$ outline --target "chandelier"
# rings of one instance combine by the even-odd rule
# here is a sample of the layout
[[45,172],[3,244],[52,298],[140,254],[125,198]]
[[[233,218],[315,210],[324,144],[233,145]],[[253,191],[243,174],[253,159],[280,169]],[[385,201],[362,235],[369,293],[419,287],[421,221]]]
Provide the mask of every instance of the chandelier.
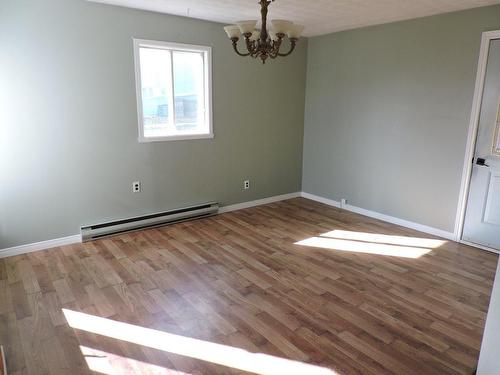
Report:
[[[260,0],[262,21],[262,26],[260,31],[256,29],[257,21],[253,20],[249,21],[242,21],[238,22],[234,25],[225,26],[224,29],[231,40],[234,50],[238,55],[243,57],[250,56],[254,58],[260,58],[264,64],[268,58],[274,59],[290,55],[294,50],[304,28],[304,26],[295,24],[293,22],[284,20],[271,20],[273,29],[268,31],[267,20],[268,8],[273,0]],[[286,35],[290,41],[290,47],[289,51],[281,54],[280,49]],[[238,50],[238,42],[242,34],[244,36],[247,52],[243,53]]]

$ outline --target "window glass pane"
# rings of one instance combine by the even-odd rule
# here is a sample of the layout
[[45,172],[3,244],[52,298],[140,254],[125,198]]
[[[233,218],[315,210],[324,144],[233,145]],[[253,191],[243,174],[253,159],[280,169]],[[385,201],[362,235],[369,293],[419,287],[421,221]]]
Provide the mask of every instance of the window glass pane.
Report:
[[204,108],[205,104],[204,95],[204,63],[203,54],[198,52],[189,52],[173,51],[174,83],[175,119],[175,128],[178,133],[189,134],[198,134],[207,132],[207,127]]
[[170,105],[171,101],[169,97],[171,92],[171,66],[170,51],[166,50],[140,47],[142,106],[144,133],[144,137],[159,137],[168,135],[169,129],[173,125],[171,120],[172,116]]

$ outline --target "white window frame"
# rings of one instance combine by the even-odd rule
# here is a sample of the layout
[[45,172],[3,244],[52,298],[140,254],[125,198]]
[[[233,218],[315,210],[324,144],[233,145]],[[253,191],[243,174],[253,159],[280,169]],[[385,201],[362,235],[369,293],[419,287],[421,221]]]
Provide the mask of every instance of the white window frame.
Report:
[[[135,78],[136,84],[137,107],[139,135],[138,139],[140,143],[164,141],[188,140],[201,139],[209,139],[214,138],[213,125],[212,96],[212,48],[208,46],[186,44],[140,39],[133,39],[134,45]],[[178,51],[203,53],[204,62],[204,98],[205,120],[208,124],[208,133],[200,134],[190,134],[155,137],[145,137],[144,132],[142,100],[142,89],[141,74],[140,55],[139,51],[141,47],[164,49]],[[174,78],[172,70],[172,83]],[[176,110],[172,107],[172,111]]]

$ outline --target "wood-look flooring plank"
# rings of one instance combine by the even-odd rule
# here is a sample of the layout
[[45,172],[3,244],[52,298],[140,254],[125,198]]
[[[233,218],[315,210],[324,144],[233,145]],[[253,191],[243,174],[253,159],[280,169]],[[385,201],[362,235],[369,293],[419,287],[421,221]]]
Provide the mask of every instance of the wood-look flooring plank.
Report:
[[[195,338],[189,350],[196,349],[196,343],[219,344],[332,369],[337,375],[420,374],[469,374],[476,365],[498,256],[446,240],[423,256],[416,259],[302,246],[296,242],[338,230],[351,232],[355,239],[358,232],[390,236],[436,239],[430,236],[301,198],[297,198],[193,221],[121,235],[83,244],[76,244],[0,260],[0,342],[6,350],[10,374],[89,374],[95,372],[161,374],[242,374],[237,357],[233,368],[162,350],[114,338],[114,321],[172,334],[172,339]],[[92,326],[75,329],[69,325],[63,309],[108,319],[109,335],[95,334]],[[383,246],[397,238],[379,237]],[[369,241],[352,240],[361,248]],[[148,338],[148,330],[140,339]]]

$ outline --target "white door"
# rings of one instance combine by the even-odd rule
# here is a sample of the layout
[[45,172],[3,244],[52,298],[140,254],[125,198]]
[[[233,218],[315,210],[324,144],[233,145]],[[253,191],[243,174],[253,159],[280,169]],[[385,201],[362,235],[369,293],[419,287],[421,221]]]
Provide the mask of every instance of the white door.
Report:
[[468,198],[462,239],[474,243],[500,250],[500,124],[500,40],[491,40],[490,45],[479,124],[473,164],[473,168]]

